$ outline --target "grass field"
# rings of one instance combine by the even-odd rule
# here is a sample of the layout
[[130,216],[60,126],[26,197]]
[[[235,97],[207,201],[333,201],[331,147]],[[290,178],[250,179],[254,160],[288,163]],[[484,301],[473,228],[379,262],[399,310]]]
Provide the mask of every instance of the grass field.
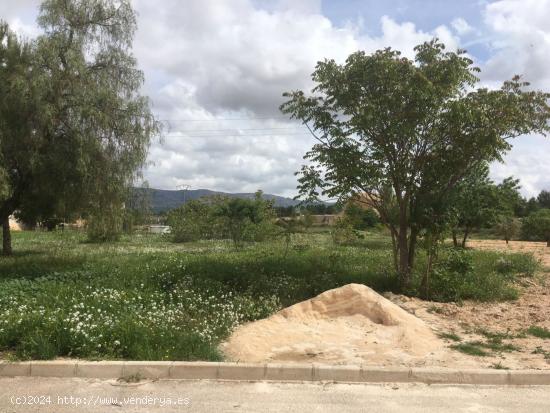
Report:
[[[218,344],[240,323],[268,316],[282,307],[313,297],[323,291],[353,282],[367,285],[380,292],[397,290],[389,239],[380,233],[367,233],[363,239],[350,246],[334,246],[328,233],[298,234],[287,254],[283,241],[277,240],[248,245],[237,252],[229,241],[208,241],[176,245],[162,236],[150,235],[125,236],[120,242],[108,244],[89,244],[81,232],[61,232],[20,232],[14,234],[14,258],[0,258],[0,348],[5,358],[46,359],[62,356],[96,359],[177,360],[219,360]],[[471,299],[486,301],[514,299],[518,295],[513,283],[519,276],[532,276],[536,268],[536,261],[529,255],[500,253],[487,251],[457,251],[447,249],[442,252],[432,278],[432,297],[441,301]],[[423,269],[423,256],[420,252],[418,270]],[[415,295],[419,274],[410,293]]]

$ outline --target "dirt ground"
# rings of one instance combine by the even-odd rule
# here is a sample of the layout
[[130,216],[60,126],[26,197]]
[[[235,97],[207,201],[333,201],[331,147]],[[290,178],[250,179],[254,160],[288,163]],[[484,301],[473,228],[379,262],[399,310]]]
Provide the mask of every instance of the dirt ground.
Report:
[[[459,305],[454,303],[436,303],[389,293],[382,297],[366,287],[353,284],[326,292],[315,298],[288,308],[269,318],[239,327],[221,348],[231,360],[255,362],[302,362],[307,361],[331,364],[359,364],[383,366],[436,366],[456,368],[550,369],[550,339],[541,339],[525,333],[531,325],[550,329],[550,268],[545,269],[535,279],[522,279],[520,299],[512,302],[492,303],[463,302]],[[550,248],[546,249],[545,243],[512,242],[508,245],[499,241],[473,241],[468,245],[474,248],[532,252],[545,266],[550,267]],[[476,342],[488,343],[496,335],[501,344],[515,346],[511,352],[498,349],[484,349],[489,355],[483,357],[466,354],[451,348],[452,345]]]
[[507,368],[519,368],[550,369],[550,339],[543,339],[521,334],[526,329],[534,325],[550,329],[550,248],[546,247],[546,243],[536,242],[511,241],[508,245],[503,241],[491,240],[473,240],[468,243],[469,247],[483,249],[516,252],[531,252],[542,262],[543,270],[533,279],[524,279],[518,287],[522,292],[518,301],[495,303],[479,303],[467,301],[459,305],[451,303],[435,303],[394,295],[387,296],[391,301],[423,320],[435,330],[444,333],[454,333],[461,337],[463,342],[486,339],[484,335],[479,333],[481,329],[491,333],[500,333],[509,336],[502,340],[517,347],[520,351],[504,352],[492,357],[473,357],[488,367],[496,365]]

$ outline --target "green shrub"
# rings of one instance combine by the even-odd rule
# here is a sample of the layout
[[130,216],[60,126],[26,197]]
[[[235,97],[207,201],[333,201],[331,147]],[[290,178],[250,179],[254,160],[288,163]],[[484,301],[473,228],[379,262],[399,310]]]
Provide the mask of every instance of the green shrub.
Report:
[[349,245],[354,243],[358,239],[356,231],[355,232],[353,226],[346,218],[338,218],[335,223],[331,231],[332,239],[335,245]]
[[88,217],[87,225],[88,242],[110,242],[119,240],[122,232],[123,220],[123,214],[121,209],[117,207],[113,207],[108,209],[106,207],[104,210],[95,212]]
[[494,233],[506,241],[507,244],[513,238],[517,235],[520,229],[520,223],[518,219],[512,216],[503,215],[498,217],[497,221],[494,227]]
[[173,242],[179,243],[195,241],[205,239],[222,238],[223,236],[218,224],[212,216],[211,206],[204,200],[190,200],[180,207],[169,212],[167,220],[167,224],[171,227],[171,231],[170,236]]
[[358,205],[354,203],[349,203],[344,210],[344,214],[345,218],[355,230],[364,230],[375,227],[376,225],[380,224],[380,219],[377,213],[371,208],[365,208]]
[[173,242],[189,242],[203,240],[231,238],[235,247],[242,247],[244,241],[263,241],[275,234],[275,213],[271,201],[263,200],[261,191],[257,191],[254,199],[233,198],[221,196],[215,196],[202,199],[189,201],[182,206],[171,211],[168,216],[167,222],[171,227],[171,237]]
[[461,301],[467,299],[486,301],[513,300],[518,298],[518,291],[512,284],[514,274],[514,261],[505,263],[506,270],[505,274],[499,273],[496,268],[503,265],[498,263],[502,256],[494,253],[488,253],[484,251],[472,251],[452,248],[442,251],[439,261],[434,265],[430,287],[430,298],[436,301]]
[[517,276],[532,277],[540,267],[539,261],[535,258],[533,254],[527,253],[514,253],[501,256],[495,262],[495,271],[501,274],[511,276]]
[[521,231],[523,240],[545,241],[550,248],[550,209],[545,208],[536,211],[532,213],[527,217],[523,219]]
[[531,335],[539,338],[546,339],[550,339],[550,330],[547,329],[543,327],[537,326],[532,326],[526,331]]

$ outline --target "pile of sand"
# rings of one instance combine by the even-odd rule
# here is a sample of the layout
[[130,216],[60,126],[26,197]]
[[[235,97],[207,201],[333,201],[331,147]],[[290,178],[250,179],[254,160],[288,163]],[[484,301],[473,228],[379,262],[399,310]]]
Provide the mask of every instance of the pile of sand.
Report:
[[426,357],[449,352],[445,345],[423,321],[406,311],[364,285],[350,284],[339,288],[327,291],[314,298],[289,307],[268,318],[240,326],[221,347],[227,357],[235,361],[260,362],[285,361],[313,361],[327,363],[353,363],[405,365],[425,364]]

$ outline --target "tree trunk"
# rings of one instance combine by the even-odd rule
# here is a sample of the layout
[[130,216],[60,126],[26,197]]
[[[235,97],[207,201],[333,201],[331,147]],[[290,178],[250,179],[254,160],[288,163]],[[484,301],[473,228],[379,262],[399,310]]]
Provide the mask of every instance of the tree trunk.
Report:
[[408,262],[408,267],[411,272],[414,267],[414,265],[416,250],[416,244],[417,240],[418,232],[415,228],[412,228],[410,234],[408,243],[409,247],[408,254],[409,257]]
[[11,234],[10,230],[9,221],[9,216],[5,216],[7,217],[2,218],[2,226],[3,242],[2,255],[7,256],[11,256],[12,254]]
[[547,247],[550,247],[550,239],[548,239],[547,242]]
[[421,297],[425,300],[429,300],[429,277],[432,270],[434,255],[434,253],[431,246],[429,247],[428,256],[428,260],[426,270],[421,282],[421,288],[420,286],[421,293]]
[[407,229],[403,230],[400,230],[398,236],[399,260],[399,268],[400,288],[403,293],[409,286],[410,284],[410,275],[409,258],[407,236]]
[[399,271],[399,267],[398,256],[399,251],[396,240],[396,235],[394,230],[392,226],[390,229],[392,241],[392,247],[394,266],[395,270],[398,274]]
[[411,279],[411,269],[409,265],[410,261],[409,255],[408,234],[408,227],[407,204],[405,200],[400,201],[399,224],[399,228],[397,238],[399,253],[399,285],[401,292],[405,292],[409,288]]
[[458,244],[458,242],[456,230],[453,229],[452,232],[452,234],[453,244],[456,249],[459,245]]
[[462,248],[466,248],[466,243],[469,233],[469,228],[465,228],[464,234],[462,242]]

